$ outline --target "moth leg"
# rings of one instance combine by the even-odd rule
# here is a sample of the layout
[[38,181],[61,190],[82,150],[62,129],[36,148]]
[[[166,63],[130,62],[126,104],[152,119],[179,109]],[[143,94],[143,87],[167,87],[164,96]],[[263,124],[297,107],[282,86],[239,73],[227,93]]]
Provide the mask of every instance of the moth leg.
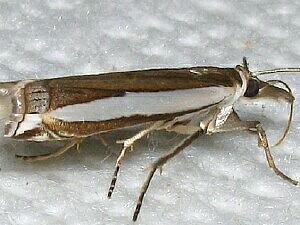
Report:
[[150,184],[152,178],[157,169],[159,169],[169,160],[184,150],[184,148],[190,145],[194,140],[198,138],[198,137],[202,132],[201,128],[199,127],[197,131],[192,134],[191,134],[177,145],[174,149],[164,156],[160,158],[153,162],[150,166],[150,171],[148,174],[147,178],[141,188],[140,193],[140,194],[137,201],[136,206],[133,217],[133,221],[136,221],[141,208],[144,196],[146,193]]
[[199,130],[199,126],[196,126],[192,124],[187,124],[175,123],[175,124],[169,127],[166,127],[165,130],[169,132],[174,132],[178,134],[189,135],[190,135],[198,131]]
[[258,141],[258,145],[264,149],[268,163],[269,167],[272,168],[275,173],[282,178],[295,185],[298,185],[298,181],[292,179],[286,175],[278,169],[275,163],[269,147],[268,141],[264,130],[261,125],[262,124],[258,124],[256,127],[257,132],[259,140]]
[[256,128],[257,125],[261,123],[257,121],[242,121],[239,117],[235,111],[233,111],[229,116],[225,123],[221,126],[215,129],[212,133],[231,132],[232,131],[248,131],[252,133],[257,133]]
[[115,166],[115,168],[111,182],[108,193],[108,198],[111,198],[111,196],[115,187],[117,179],[118,173],[119,172],[122,161],[128,152],[133,150],[133,145],[135,142],[143,137],[148,135],[151,131],[156,130],[166,122],[164,121],[158,121],[153,123],[151,123],[153,124],[149,127],[139,132],[135,135],[132,137],[125,140],[119,141],[116,143],[122,143],[123,145],[123,147],[117,159]]
[[283,179],[297,186],[298,182],[298,181],[293,180],[278,169],[274,161],[273,157],[271,153],[266,134],[259,121],[241,121],[238,116],[235,112],[233,112],[228,119],[224,125],[214,131],[214,133],[226,132],[231,131],[238,131],[245,130],[257,133],[258,137],[258,146],[263,148],[265,152],[266,157],[269,167],[279,176]]
[[84,138],[74,138],[69,142],[65,144],[65,145],[58,149],[54,152],[40,155],[34,156],[29,156],[15,155],[16,158],[19,159],[23,160],[27,162],[32,162],[41,161],[49,159],[60,156],[61,155],[71,148],[76,145],[78,151],[79,146],[82,142]]

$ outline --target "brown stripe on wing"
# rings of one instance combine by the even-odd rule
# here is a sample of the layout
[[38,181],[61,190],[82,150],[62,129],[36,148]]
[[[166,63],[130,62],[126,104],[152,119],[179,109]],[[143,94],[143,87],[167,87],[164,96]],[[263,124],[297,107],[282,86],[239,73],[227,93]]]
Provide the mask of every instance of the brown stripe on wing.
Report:
[[[22,133],[17,135],[13,135],[12,138],[16,139],[29,140],[36,139],[34,138],[40,137],[48,133],[41,127],[37,127],[39,128],[30,129],[32,130],[27,130]],[[51,137],[48,135],[49,140],[53,139],[53,137]]]
[[[78,87],[78,88],[63,86],[60,84],[53,86],[52,84],[50,87],[48,80],[41,81],[35,81],[26,85],[25,88],[24,98],[25,98],[26,113],[40,113],[40,114],[54,110],[60,107],[88,102],[109,97],[124,96],[125,92],[116,91],[112,90],[108,90],[88,88],[84,88]],[[61,84],[65,81],[61,80]]]
[[165,114],[158,114],[146,116],[144,115],[137,115],[129,117],[124,117],[103,121],[81,121],[69,122],[54,118],[48,115],[47,113],[42,116],[42,123],[45,128],[61,136],[69,137],[73,136],[78,137],[90,136],[91,135],[116,129],[119,129],[145,123],[147,122],[163,120],[170,120],[180,116],[197,112],[215,105],[216,104],[212,104],[207,106],[196,109],[185,111],[173,113]]
[[192,68],[172,69],[156,69],[132,71],[107,73],[96,75],[87,75],[58,78],[47,80],[49,83],[49,87],[59,87],[63,89],[67,87],[70,88],[83,88],[94,89],[134,92],[151,92],[172,90],[197,88],[215,86],[223,86],[232,87],[234,84],[232,80],[241,82],[239,74],[235,69],[231,68],[203,67],[190,67]]
[[89,102],[100,99],[111,97],[124,96],[126,92],[113,91],[113,90],[91,89],[84,88],[60,87],[51,87],[50,90],[50,97],[51,95],[50,104],[50,110],[53,110],[64,106],[77,104]]
[[54,140],[63,140],[68,138],[70,137],[60,136],[58,132],[54,132],[47,129],[42,125],[39,127],[29,130],[27,130],[20,134],[12,136],[11,138],[22,140],[41,141],[45,141],[45,140],[49,141]]

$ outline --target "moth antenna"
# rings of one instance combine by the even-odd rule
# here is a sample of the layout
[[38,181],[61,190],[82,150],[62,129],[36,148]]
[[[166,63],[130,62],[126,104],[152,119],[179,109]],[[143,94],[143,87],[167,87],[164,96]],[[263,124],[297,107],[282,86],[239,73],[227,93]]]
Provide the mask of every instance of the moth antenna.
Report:
[[255,77],[268,74],[277,73],[282,73],[295,72],[293,73],[297,72],[300,72],[300,68],[274,68],[276,69],[264,70],[252,72],[251,71],[251,75]]
[[292,98],[290,99],[292,99],[290,103],[290,110],[288,122],[285,130],[283,134],[279,140],[271,147],[273,147],[277,146],[282,143],[282,141],[286,138],[287,134],[290,129],[292,121],[293,114],[294,102],[295,99],[293,95],[292,91],[288,85],[284,82],[280,80],[268,80],[267,83],[274,85],[276,83],[280,83],[285,86],[288,91],[288,92]]
[[243,57],[243,66],[247,71],[248,72],[250,73],[247,60],[246,57]]

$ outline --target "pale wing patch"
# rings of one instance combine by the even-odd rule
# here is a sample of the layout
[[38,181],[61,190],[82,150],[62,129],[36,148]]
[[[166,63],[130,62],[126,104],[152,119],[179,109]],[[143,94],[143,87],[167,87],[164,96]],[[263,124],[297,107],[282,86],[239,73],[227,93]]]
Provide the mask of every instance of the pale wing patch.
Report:
[[136,115],[142,115],[146,116],[160,114],[181,112],[200,108],[217,103],[234,94],[234,88],[228,87],[207,87],[205,88],[190,89],[158,92],[141,92],[133,93],[135,92],[126,93],[126,95],[121,97],[114,97],[97,100],[90,102],[81,104],[71,105],[59,108],[48,113],[49,116],[55,118],[65,121],[101,121],[108,120]]

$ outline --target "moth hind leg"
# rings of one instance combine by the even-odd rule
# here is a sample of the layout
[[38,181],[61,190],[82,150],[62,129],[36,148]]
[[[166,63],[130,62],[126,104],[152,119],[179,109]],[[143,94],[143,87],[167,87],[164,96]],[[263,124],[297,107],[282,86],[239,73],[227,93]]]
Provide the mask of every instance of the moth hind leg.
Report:
[[69,142],[67,143],[63,146],[55,151],[50,153],[33,156],[27,156],[19,155],[15,155],[16,158],[19,159],[23,160],[27,162],[33,162],[46,160],[57,157],[63,154],[71,148],[76,145],[78,151],[79,146],[82,142],[84,138],[74,138]]

